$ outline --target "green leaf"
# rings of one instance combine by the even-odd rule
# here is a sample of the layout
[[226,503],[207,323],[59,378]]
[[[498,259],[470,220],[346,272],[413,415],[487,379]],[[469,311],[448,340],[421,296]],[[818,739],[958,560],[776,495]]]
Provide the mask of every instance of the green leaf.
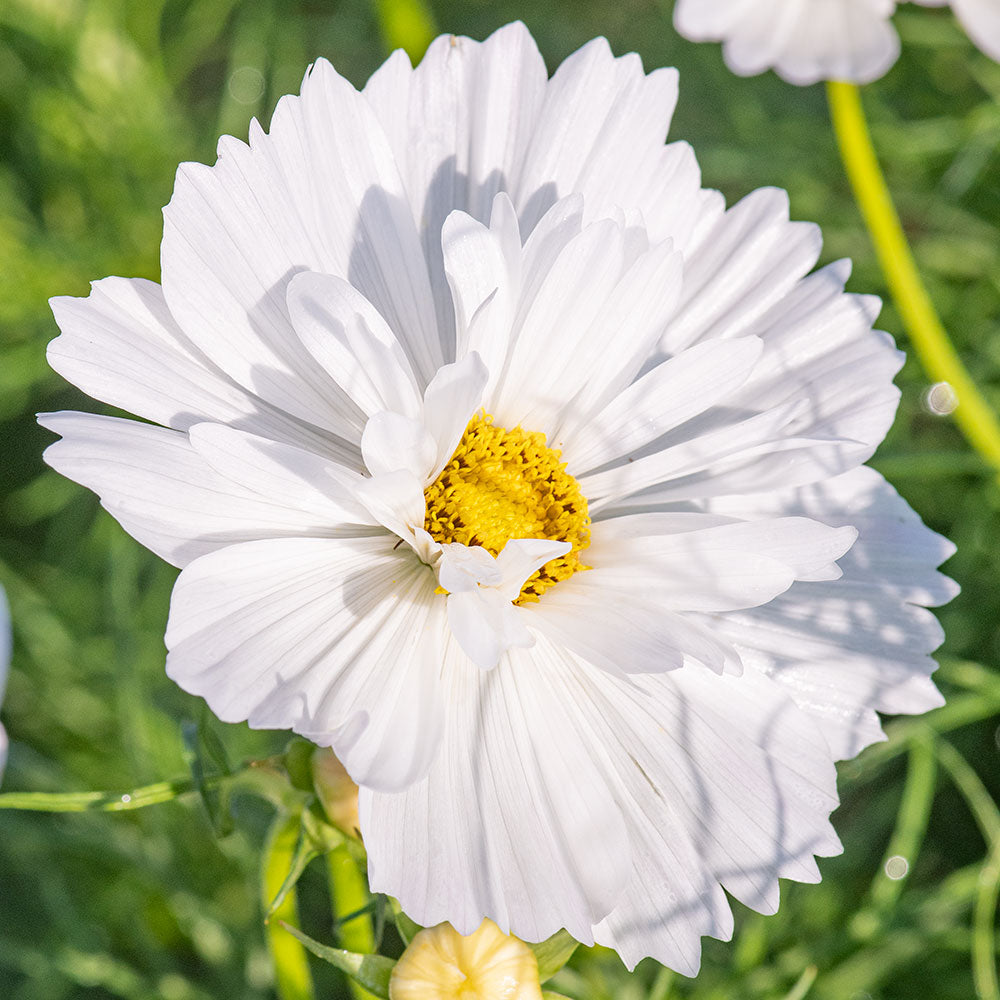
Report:
[[404,913],[398,901],[394,897],[391,901],[391,906],[397,930],[405,945],[408,946],[417,933],[424,929],[422,926],[416,923]]
[[311,845],[317,853],[326,854],[344,845],[347,839],[340,830],[327,821],[325,814],[319,802],[314,798],[302,812],[301,819],[303,830]]
[[389,981],[396,962],[383,956],[356,953],[323,945],[289,924],[282,922],[282,926],[316,956],[341,970],[357,983],[378,997],[388,1000],[389,994]]
[[313,791],[313,784],[311,766],[311,758],[316,749],[315,745],[308,741],[299,737],[295,737],[288,743],[282,758],[282,762],[293,786],[301,790]]
[[203,718],[199,723],[186,722],[181,725],[187,760],[191,770],[194,786],[200,797],[216,835],[221,838],[229,835],[234,828],[229,806],[229,793],[226,786],[214,779],[231,776],[232,772],[222,744],[211,730],[208,720]]
[[541,943],[527,945],[535,955],[538,964],[539,980],[542,984],[554,976],[568,961],[578,946],[578,943],[564,928]]

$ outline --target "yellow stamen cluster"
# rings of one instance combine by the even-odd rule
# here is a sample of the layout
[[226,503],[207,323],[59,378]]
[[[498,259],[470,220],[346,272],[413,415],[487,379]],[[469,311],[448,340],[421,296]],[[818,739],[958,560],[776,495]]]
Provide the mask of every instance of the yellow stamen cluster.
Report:
[[590,544],[588,505],[575,479],[567,473],[559,451],[547,446],[545,434],[493,426],[491,416],[480,413],[472,418],[455,453],[434,483],[425,490],[426,508],[425,529],[438,542],[481,546],[496,557],[511,538],[544,538],[569,542],[573,548],[564,556],[551,560],[527,580],[514,604],[535,602],[546,589],[586,567],[578,554]]

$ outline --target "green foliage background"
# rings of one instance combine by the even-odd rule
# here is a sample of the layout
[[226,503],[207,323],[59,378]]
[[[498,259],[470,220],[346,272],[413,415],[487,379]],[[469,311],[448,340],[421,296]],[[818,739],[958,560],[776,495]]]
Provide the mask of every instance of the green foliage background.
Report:
[[[420,9],[388,0],[6,0],[0,7],[0,578],[12,603],[16,648],[3,715],[13,743],[3,790],[62,791],[129,788],[188,773],[181,723],[204,718],[201,703],[177,690],[163,674],[162,636],[174,572],[125,536],[89,493],[46,470],[39,456],[50,437],[33,422],[35,411],[96,407],[47,369],[43,350],[56,331],[45,300],[55,294],[86,295],[89,281],[110,274],[157,278],[161,216],[179,160],[213,161],[217,134],[245,135],[252,114],[266,122],[278,96],[297,89],[306,64],[323,54],[359,86],[387,55],[386,36],[420,45]],[[997,942],[993,919],[1000,873],[997,714],[1000,701],[998,485],[950,424],[921,405],[928,381],[911,358],[898,381],[904,393],[899,419],[875,462],[930,524],[959,543],[948,568],[964,592],[940,614],[948,635],[939,676],[950,705],[923,719],[890,722],[891,740],[841,768],[842,806],[835,817],[846,853],[823,863],[821,886],[785,885],[780,914],[764,919],[738,906],[735,943],[706,942],[703,972],[692,982],[645,964],[630,978],[610,952],[581,950],[552,986],[574,998],[760,1000],[967,1000],[975,995],[973,961],[987,990]],[[234,832],[217,838],[201,801],[191,797],[137,812],[54,814],[0,811],[0,996],[14,1000],[202,1000],[275,997],[260,904],[260,856],[270,809],[253,798],[236,797]],[[896,18],[905,46],[900,64],[863,94],[888,177],[926,279],[953,339],[990,401],[1000,407],[1000,67],[973,49],[947,12],[904,6]],[[593,35],[605,34],[617,52],[637,50],[648,68],[673,64],[681,68],[681,102],[671,134],[693,142],[708,184],[735,200],[762,184],[788,188],[794,217],[819,221],[827,239],[824,259],[854,258],[853,290],[884,292],[884,284],[837,159],[822,89],[788,87],[772,75],[740,81],[724,70],[718,47],[687,44],[671,30],[669,0],[552,0],[549,4],[434,0],[431,15],[442,29],[479,37],[520,16],[533,32],[550,68]],[[278,752],[287,737],[207,721],[234,760]],[[307,871],[301,895],[304,925],[317,938],[333,940],[323,872],[315,865]],[[317,965],[317,997],[347,996],[343,982]],[[886,857],[905,856],[910,872],[900,881],[885,876]],[[906,345],[896,312],[887,304],[880,323]]]

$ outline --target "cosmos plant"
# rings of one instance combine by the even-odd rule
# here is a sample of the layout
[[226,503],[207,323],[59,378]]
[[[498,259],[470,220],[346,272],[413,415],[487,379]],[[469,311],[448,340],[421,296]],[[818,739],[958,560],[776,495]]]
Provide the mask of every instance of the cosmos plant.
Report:
[[952,551],[866,463],[892,423],[899,395],[891,382],[903,358],[876,323],[878,300],[845,292],[849,262],[815,269],[822,243],[816,226],[790,221],[786,194],[764,188],[727,209],[684,142],[664,143],[679,88],[674,70],[645,71],[635,54],[618,58],[598,39],[569,57],[550,79],[528,30],[514,23],[483,41],[441,36],[416,69],[397,51],[358,92],[322,59],[276,108],[268,134],[254,121],[248,143],[223,137],[216,165],[182,164],[165,218],[161,282],[106,277],[86,298],[52,300],[61,334],[48,349],[52,367],[93,397],[135,414],[141,421],[66,411],[41,417],[62,438],[45,452],[52,467],[92,489],[129,534],[181,569],[170,607],[167,674],[226,720],[292,731],[333,750],[359,788],[358,817],[372,889],[393,896],[411,920],[472,935],[486,919],[532,943],[559,933],[613,947],[630,968],[645,955],[694,975],[704,934],[728,939],[734,923],[724,890],[761,913],[777,909],[779,878],[818,881],[817,860],[842,849],[828,817],[837,804],[834,763],[883,738],[877,713],[921,713],[942,703],[930,676],[942,632],[927,607],[948,601],[956,588],[935,569]]

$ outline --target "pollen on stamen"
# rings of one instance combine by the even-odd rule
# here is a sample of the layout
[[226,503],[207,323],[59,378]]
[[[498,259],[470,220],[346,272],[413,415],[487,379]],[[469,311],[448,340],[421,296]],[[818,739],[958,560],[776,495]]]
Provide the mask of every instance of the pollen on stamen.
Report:
[[437,542],[482,546],[496,557],[511,538],[544,538],[569,542],[572,547],[568,553],[545,564],[526,581],[514,604],[536,602],[545,590],[586,567],[579,555],[590,543],[590,523],[587,501],[574,478],[567,473],[559,451],[548,447],[544,434],[494,426],[491,416],[481,412],[472,418],[454,454],[433,484],[425,490],[426,509],[425,528]]

